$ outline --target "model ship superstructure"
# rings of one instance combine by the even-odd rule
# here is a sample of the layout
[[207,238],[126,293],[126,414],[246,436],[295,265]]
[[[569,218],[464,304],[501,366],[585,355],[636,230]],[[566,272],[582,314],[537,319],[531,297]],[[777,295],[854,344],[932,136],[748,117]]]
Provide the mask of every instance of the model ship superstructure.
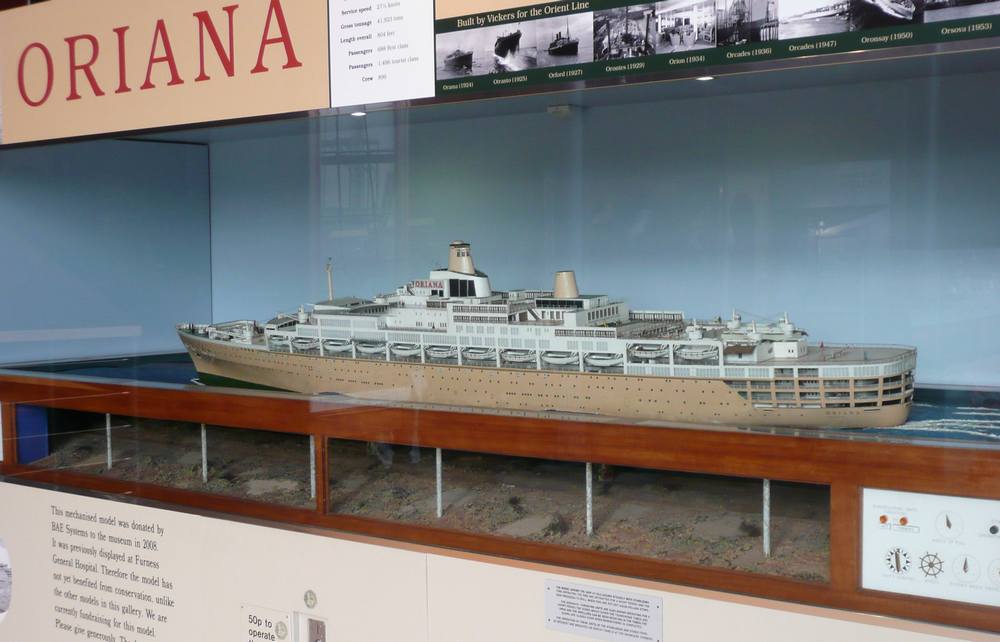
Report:
[[916,351],[902,346],[809,345],[806,333],[785,318],[773,323],[745,323],[735,312],[729,320],[686,320],[681,312],[630,310],[625,302],[603,295],[580,294],[573,271],[557,272],[553,290],[493,291],[488,275],[476,270],[468,243],[452,242],[448,266],[374,299],[333,298],[332,280],[328,282],[329,299],[292,314],[282,314],[262,325],[252,321],[180,326],[178,332],[205,381],[222,380],[306,393],[337,393],[375,399],[513,410],[575,412],[627,418],[705,424],[820,426],[889,426],[904,423],[911,405]]

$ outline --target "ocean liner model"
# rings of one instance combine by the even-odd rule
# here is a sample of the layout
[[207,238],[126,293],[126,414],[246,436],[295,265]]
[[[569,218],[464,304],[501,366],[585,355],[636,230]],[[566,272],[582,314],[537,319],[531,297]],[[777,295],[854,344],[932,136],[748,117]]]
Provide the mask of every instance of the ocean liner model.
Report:
[[805,333],[785,317],[774,323],[745,323],[735,312],[729,320],[686,320],[681,312],[630,310],[624,302],[605,295],[579,294],[573,272],[557,272],[553,290],[493,291],[488,276],[475,268],[468,243],[451,242],[448,266],[373,299],[333,298],[330,269],[327,265],[329,299],[267,322],[235,321],[211,325],[183,324],[177,330],[204,383],[246,384],[310,394],[336,393],[369,399],[521,411],[582,413],[631,419],[704,424],[839,427],[893,426],[905,423],[912,401],[916,350],[907,347],[809,344]]

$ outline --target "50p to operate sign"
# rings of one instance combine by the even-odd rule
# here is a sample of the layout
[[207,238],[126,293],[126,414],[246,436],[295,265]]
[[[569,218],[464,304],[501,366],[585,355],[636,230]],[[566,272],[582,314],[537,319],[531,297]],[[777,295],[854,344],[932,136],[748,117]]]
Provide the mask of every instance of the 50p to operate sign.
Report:
[[0,111],[4,116],[3,143],[13,143],[317,109],[329,106],[327,0],[86,0],[57,0],[0,14]]

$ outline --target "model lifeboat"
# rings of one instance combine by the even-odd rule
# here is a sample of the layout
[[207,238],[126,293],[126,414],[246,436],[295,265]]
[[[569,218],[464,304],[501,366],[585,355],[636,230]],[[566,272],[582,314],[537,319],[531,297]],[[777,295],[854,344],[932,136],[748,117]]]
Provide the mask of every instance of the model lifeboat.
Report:
[[535,352],[528,350],[522,350],[510,349],[501,351],[501,358],[505,361],[511,363],[521,363],[534,362],[536,359]]
[[298,350],[304,351],[316,349],[319,345],[319,340],[314,338],[298,337],[292,340],[292,345]]
[[385,352],[387,346],[383,343],[367,342],[359,342],[355,345],[357,346],[357,351],[363,354],[370,355],[381,354]]
[[676,356],[687,361],[704,361],[710,359],[716,359],[718,355],[718,351],[716,346],[708,345],[685,345],[677,348],[675,351]]
[[348,352],[352,350],[352,341],[345,339],[325,339],[321,344],[326,352],[336,353],[343,352]]
[[286,347],[290,344],[290,340],[287,336],[281,335],[271,335],[268,339],[269,344],[275,346],[282,347]]
[[576,352],[560,351],[546,351],[541,354],[541,359],[545,362],[551,365],[566,365],[577,364],[579,361],[579,356]]
[[479,361],[496,360],[496,351],[491,348],[467,348],[463,350],[463,356],[467,359],[473,361]]
[[426,349],[426,355],[431,358],[438,359],[448,359],[457,357],[458,349],[453,346],[428,346]]
[[418,356],[421,351],[421,346],[417,344],[405,343],[396,343],[391,346],[391,351],[394,356],[403,357],[411,357]]
[[615,367],[623,364],[624,360],[622,354],[608,353],[591,353],[585,356],[585,363],[590,366],[601,368]]
[[653,344],[638,344],[630,347],[630,353],[633,358],[644,360],[652,360],[666,358],[669,354],[669,348],[665,346]]

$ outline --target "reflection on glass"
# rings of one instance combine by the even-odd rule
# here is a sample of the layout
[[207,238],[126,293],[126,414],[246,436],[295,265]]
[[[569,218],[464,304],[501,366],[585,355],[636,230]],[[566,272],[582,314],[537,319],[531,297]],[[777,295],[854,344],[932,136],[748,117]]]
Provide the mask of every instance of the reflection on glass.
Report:
[[430,522],[436,514],[436,469],[435,450],[431,449],[367,442],[334,439],[329,441],[329,509],[336,513],[405,522]]
[[308,437],[266,431],[226,428],[183,422],[40,408],[20,407],[18,412],[19,462],[40,468],[66,470],[180,489],[193,490],[276,504],[312,507],[311,457]]
[[444,450],[439,461],[435,450],[333,439],[330,445],[330,508],[333,513],[390,520],[706,566],[785,576],[807,581],[829,580],[829,492],[827,487],[775,482],[765,486],[763,480],[688,474],[594,464],[588,468],[585,464]]

